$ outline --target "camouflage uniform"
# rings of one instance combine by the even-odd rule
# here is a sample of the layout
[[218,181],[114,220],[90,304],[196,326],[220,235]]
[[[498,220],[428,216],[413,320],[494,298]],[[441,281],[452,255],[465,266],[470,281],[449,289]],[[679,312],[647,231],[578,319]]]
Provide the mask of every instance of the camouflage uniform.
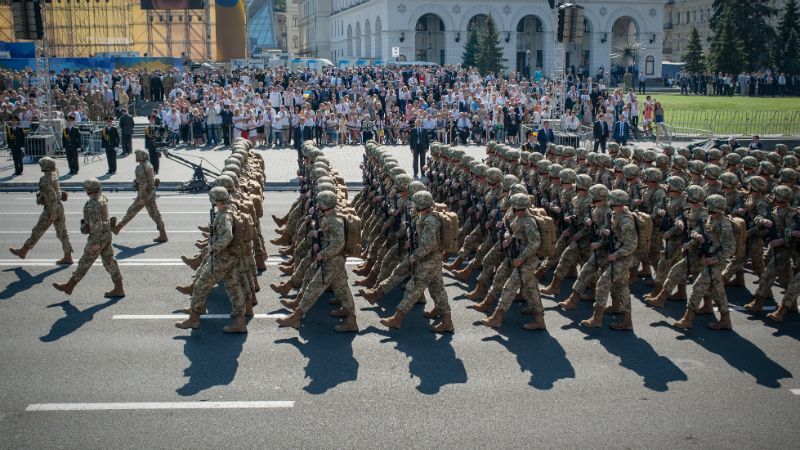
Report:
[[425,289],[429,290],[436,307],[442,313],[450,313],[450,307],[444,286],[442,274],[442,254],[439,247],[440,237],[440,221],[434,214],[430,213],[419,216],[417,223],[417,242],[412,255],[417,260],[412,266],[412,277],[406,285],[404,296],[397,308],[399,312],[408,313],[422,295]]
[[[118,224],[117,229],[122,229],[125,225],[131,221],[142,208],[146,208],[149,216],[155,223],[159,231],[164,230],[164,223],[160,214],[156,201],[156,191],[154,171],[152,165],[147,160],[148,155],[141,150],[137,150],[137,160],[141,162],[135,167],[135,176],[134,187],[137,192],[137,196],[123,218]],[[140,152],[144,155],[140,158]]]
[[[609,256],[614,255],[616,260],[608,263],[597,281],[594,308],[605,308],[610,293],[612,297],[620,301],[621,311],[630,312],[630,294],[628,280],[629,269],[634,257],[633,255],[636,250],[638,239],[634,217],[626,208],[622,213],[614,212],[612,216],[610,229],[614,244],[614,250]],[[613,193],[622,191],[611,191]]]
[[[715,258],[716,262],[711,265],[705,265],[692,285],[692,291],[689,297],[687,307],[695,312],[699,310],[704,296],[708,295],[713,302],[717,304],[720,314],[728,314],[728,304],[722,276],[722,272],[726,265],[728,259],[734,255],[736,244],[731,223],[728,219],[721,216],[717,217],[712,216],[705,219],[705,234],[710,240],[709,251],[712,256],[705,256]],[[693,231],[693,238],[701,233],[699,228]]]
[[[57,172],[48,169],[40,178],[36,197],[37,203],[43,206],[43,210],[36,224],[32,230],[31,236],[25,241],[24,246],[28,248],[33,248],[52,223],[53,227],[54,226],[57,238],[60,240],[64,254],[73,252],[65,222],[64,210],[61,198],[60,186]],[[55,169],[54,161],[51,168]],[[45,158],[41,158],[40,163],[45,160]]]
[[[510,245],[517,246],[518,253],[515,258],[523,261],[522,266],[513,266],[512,254],[502,262],[495,279],[507,279],[503,286],[501,295],[497,308],[507,312],[517,293],[521,292],[528,305],[536,312],[542,312],[543,308],[538,290],[538,281],[534,274],[538,263],[537,252],[541,242],[541,237],[537,225],[527,211],[522,217],[515,217],[510,226],[512,234],[510,236],[511,241]],[[505,250],[510,252],[510,247]]]
[[[84,206],[83,213],[82,232],[87,230],[88,237],[86,246],[76,269],[70,278],[76,283],[82,279],[99,255],[105,269],[111,276],[112,281],[117,282],[121,281],[122,277],[113,251],[111,230],[108,213],[107,198],[102,194],[97,192],[96,197],[91,197]],[[95,252],[92,247],[96,245],[101,247],[99,252]]]

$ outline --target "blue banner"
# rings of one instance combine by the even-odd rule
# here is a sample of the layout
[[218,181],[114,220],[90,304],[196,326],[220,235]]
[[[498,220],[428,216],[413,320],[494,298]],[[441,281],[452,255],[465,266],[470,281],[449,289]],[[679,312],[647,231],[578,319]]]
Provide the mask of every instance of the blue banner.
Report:
[[[147,69],[147,71],[177,69],[184,72],[184,67],[182,58],[162,57],[99,57],[95,58],[81,57],[74,58],[50,58],[50,68],[57,73],[66,69],[70,71],[98,70],[111,71],[117,69],[140,70]],[[0,68],[12,70],[36,70],[36,58],[12,58],[10,59],[0,59]]]

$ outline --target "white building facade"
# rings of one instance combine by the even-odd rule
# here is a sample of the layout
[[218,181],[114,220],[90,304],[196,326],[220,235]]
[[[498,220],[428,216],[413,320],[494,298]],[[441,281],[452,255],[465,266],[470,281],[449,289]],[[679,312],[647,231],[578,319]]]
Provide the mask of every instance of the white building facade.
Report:
[[[330,33],[330,59],[334,61],[373,60],[392,60],[392,47],[399,47],[401,60],[434,62],[440,64],[460,64],[468,33],[472,26],[482,26],[488,15],[492,16],[500,33],[500,41],[508,69],[522,71],[527,64],[533,70],[540,66],[546,75],[553,72],[553,52],[556,17],[547,0],[502,0],[496,3],[477,0],[441,0],[436,2],[419,0],[331,0]],[[608,73],[612,66],[611,55],[613,47],[621,42],[635,40],[644,46],[635,56],[639,72],[649,77],[660,77],[664,28],[664,0],[578,0],[573,2],[584,7],[585,23],[583,41],[578,44],[569,44],[566,49],[565,66],[596,73],[601,66]]]

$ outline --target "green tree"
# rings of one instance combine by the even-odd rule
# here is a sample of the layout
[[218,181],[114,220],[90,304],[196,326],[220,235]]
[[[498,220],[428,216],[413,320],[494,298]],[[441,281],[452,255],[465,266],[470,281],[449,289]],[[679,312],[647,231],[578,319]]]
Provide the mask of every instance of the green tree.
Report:
[[769,0],[714,0],[712,7],[713,13],[710,22],[711,29],[717,37],[720,33],[724,14],[727,9],[733,17],[732,24],[732,35],[736,36],[746,50],[749,56],[746,62],[746,69],[755,70],[769,66],[772,46],[775,36],[774,31],[768,21],[777,11],[769,5]]
[[800,71],[800,35],[796,30],[791,30],[782,52],[782,59],[778,67],[780,71],[787,72],[796,72]]
[[682,56],[684,64],[683,68],[686,73],[703,73],[706,69],[704,59],[703,49],[699,34],[696,28],[693,28],[685,51]]
[[[792,71],[796,70],[797,64],[796,56],[798,51],[797,46],[797,39],[800,34],[800,13],[798,10],[797,0],[788,0],[785,7],[784,13],[779,23],[777,33],[777,38],[773,50],[773,60],[776,66],[783,71]],[[794,67],[794,69],[789,69],[786,67]]]
[[493,18],[490,14],[486,23],[485,29],[481,32],[480,37],[479,53],[477,59],[478,67],[483,75],[489,72],[497,73],[505,69],[505,60],[503,57],[503,51],[500,45],[500,36]]
[[735,16],[733,12],[730,8],[726,7],[716,26],[716,32],[712,41],[709,56],[709,65],[712,70],[726,73],[737,74],[745,68],[747,57],[743,42],[735,32]]
[[480,51],[480,47],[479,36],[477,26],[473,26],[469,33],[467,40],[464,47],[464,52],[462,56],[462,68],[478,67],[478,59]]

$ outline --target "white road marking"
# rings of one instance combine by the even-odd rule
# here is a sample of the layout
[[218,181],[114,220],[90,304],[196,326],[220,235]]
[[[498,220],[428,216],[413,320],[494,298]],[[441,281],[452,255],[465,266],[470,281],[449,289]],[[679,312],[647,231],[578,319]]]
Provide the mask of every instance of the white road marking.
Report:
[[[206,210],[200,211],[160,211],[161,216],[165,214],[171,215],[192,215],[203,214],[208,215],[210,211]],[[6,216],[31,215],[40,215],[42,211],[32,212],[11,212],[3,211],[5,212],[0,212],[0,216]],[[83,211],[70,211],[65,213],[65,215],[83,215]],[[108,213],[111,215],[120,215],[124,216],[126,213],[126,211],[113,211]]]
[[[169,258],[132,258],[130,259],[123,259],[117,260],[119,266],[140,266],[144,267],[153,266],[181,266],[185,265],[181,259]],[[0,259],[0,267],[53,267],[58,266],[55,262],[56,256],[52,260],[44,259]],[[287,261],[287,259],[276,257],[269,257],[266,263],[267,266],[276,266]],[[362,260],[358,258],[348,258],[345,263],[347,266],[360,264]],[[94,266],[102,266],[102,261],[95,261]]]
[[[158,232],[157,230],[123,230],[121,234],[129,234],[133,233],[140,234],[154,234]],[[169,234],[182,234],[193,233],[200,234],[200,230],[169,230]],[[31,233],[31,231],[8,231],[2,230],[0,234],[21,234],[26,235]],[[46,236],[51,235],[55,236],[55,231],[49,230],[43,235]]]
[[[164,200],[199,200],[208,201],[207,195],[199,195],[195,196],[156,196],[157,201]],[[138,198],[133,196],[125,196],[121,197],[113,196],[106,196],[108,200],[130,200]],[[18,197],[13,200],[28,201],[34,201],[37,199],[34,197]],[[70,196],[77,194],[77,192],[71,192]]]
[[116,403],[65,403],[31,404],[26,407],[25,412],[64,411],[95,411],[118,410],[162,410],[185,409],[261,409],[294,408],[294,401],[195,401],[193,402],[138,402]]
[[[729,308],[740,312],[750,312],[742,306],[734,305],[729,305]],[[762,311],[773,311],[777,309],[777,307],[775,306],[764,306]],[[714,311],[717,312],[719,311],[718,307],[714,307]]]
[[800,389],[790,389],[791,393],[795,395],[800,396]]
[[[188,319],[190,315],[184,314],[164,314],[160,315],[134,314],[120,314],[112,316],[112,320],[175,320]],[[201,320],[213,320],[230,319],[230,314],[205,314],[200,316]],[[284,314],[254,314],[254,319],[272,319],[285,318],[288,316]]]

